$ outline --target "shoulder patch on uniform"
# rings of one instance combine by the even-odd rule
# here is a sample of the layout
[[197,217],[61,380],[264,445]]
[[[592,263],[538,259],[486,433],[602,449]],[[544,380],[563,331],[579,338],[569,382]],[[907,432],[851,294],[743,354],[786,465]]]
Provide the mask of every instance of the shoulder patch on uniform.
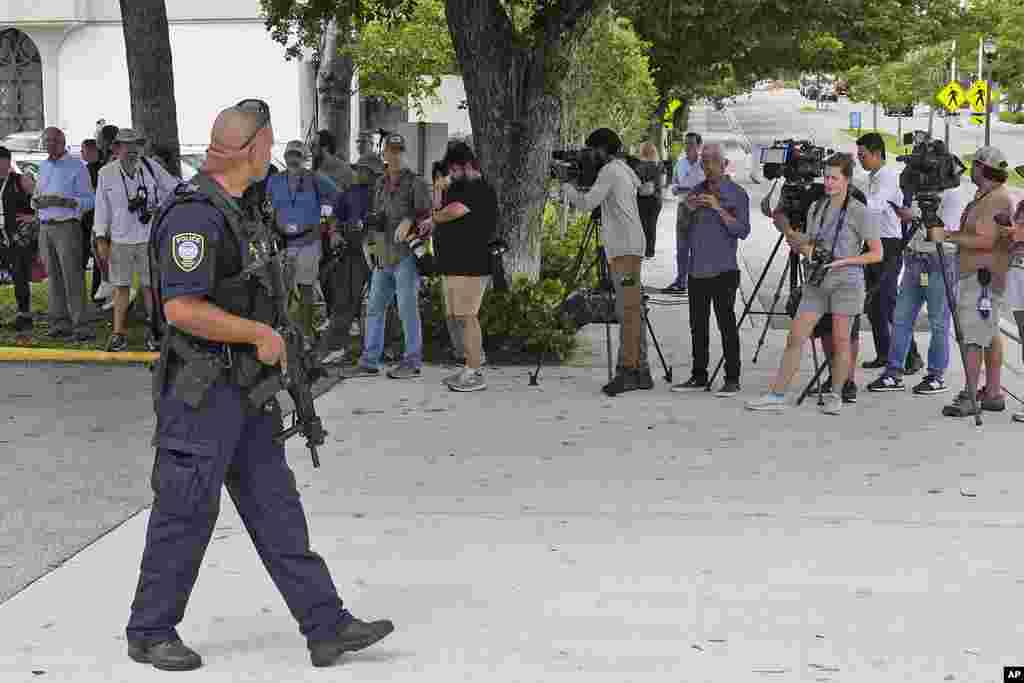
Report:
[[184,273],[193,272],[202,262],[205,255],[205,238],[202,234],[188,232],[175,235],[172,241],[172,254],[174,262]]

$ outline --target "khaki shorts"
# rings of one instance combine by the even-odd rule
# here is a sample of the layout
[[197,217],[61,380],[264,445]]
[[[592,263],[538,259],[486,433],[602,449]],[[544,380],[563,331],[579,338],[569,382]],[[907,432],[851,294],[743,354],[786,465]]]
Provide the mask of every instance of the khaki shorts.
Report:
[[443,279],[445,309],[447,317],[474,317],[478,315],[481,305],[486,285],[486,276],[466,276],[446,275]]
[[964,345],[973,345],[987,348],[992,346],[994,337],[999,333],[999,324],[1000,314],[1003,308],[1004,292],[998,291],[990,287],[990,293],[992,309],[987,319],[982,318],[978,310],[978,300],[982,290],[976,271],[968,274],[961,273],[959,281],[959,293],[957,308]]
[[111,285],[117,287],[131,287],[133,274],[139,273],[140,286],[148,287],[151,283],[147,243],[133,244],[127,244],[112,242],[110,249],[109,280]]
[[822,314],[856,315],[864,311],[865,291],[864,285],[854,285],[846,283],[834,284],[827,277],[824,284],[821,288],[806,283],[803,287],[798,313],[811,312]]

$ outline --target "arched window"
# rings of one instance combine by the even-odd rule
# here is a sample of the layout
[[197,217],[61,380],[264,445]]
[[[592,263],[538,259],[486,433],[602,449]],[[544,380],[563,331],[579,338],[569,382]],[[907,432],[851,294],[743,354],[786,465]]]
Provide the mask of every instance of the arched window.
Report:
[[0,137],[16,132],[28,130],[42,130],[44,126],[42,69],[39,51],[29,36],[16,29],[0,30]]

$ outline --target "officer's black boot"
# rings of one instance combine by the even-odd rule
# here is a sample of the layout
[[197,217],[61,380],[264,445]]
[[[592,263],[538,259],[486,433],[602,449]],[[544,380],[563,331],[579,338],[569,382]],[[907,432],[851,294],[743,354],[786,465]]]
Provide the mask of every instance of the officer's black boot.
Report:
[[139,663],[147,663],[158,669],[168,671],[188,671],[198,669],[203,664],[200,655],[185,645],[179,640],[173,640],[156,643],[136,642],[128,644],[128,654],[130,658]]
[[366,622],[356,618],[339,628],[334,638],[309,644],[310,655],[313,666],[320,667],[332,666],[344,652],[363,650],[391,633],[394,629],[393,623],[389,620],[382,620],[371,622]]

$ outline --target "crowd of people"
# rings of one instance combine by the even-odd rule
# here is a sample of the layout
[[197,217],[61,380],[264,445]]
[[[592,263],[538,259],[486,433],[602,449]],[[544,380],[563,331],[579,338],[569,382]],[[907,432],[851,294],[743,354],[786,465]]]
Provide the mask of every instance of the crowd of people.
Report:
[[[944,379],[951,359],[951,315],[944,282],[949,280],[961,311],[969,379],[976,383],[984,360],[986,382],[977,395],[982,410],[1004,410],[999,373],[1003,350],[997,322],[1003,306],[1024,326],[1024,213],[1015,211],[1005,187],[1009,164],[998,148],[984,147],[976,154],[971,174],[978,196],[964,208],[954,190],[943,193],[940,209],[945,233],[912,231],[916,209],[886,157],[883,137],[870,132],[857,140],[856,160],[869,175],[865,191],[853,184],[854,157],[838,153],[826,161],[825,196],[808,209],[805,230],[795,230],[784,212],[762,205],[792,249],[809,258],[817,245],[829,251],[828,273],[819,283],[805,283],[777,375],[764,395],[745,404],[751,410],[781,410],[807,338],[820,338],[831,370],[823,385],[823,412],[838,415],[842,404],[856,402],[861,314],[870,322],[876,356],[859,367],[883,371],[865,387],[875,393],[904,390],[904,377],[927,369],[913,394],[932,395],[949,391]],[[451,346],[461,368],[444,383],[455,391],[485,389],[483,337],[477,316],[494,267],[488,244],[496,237],[498,199],[468,144],[453,141],[428,182],[406,166],[404,137],[396,132],[380,139],[379,153],[371,133],[360,134],[355,164],[338,157],[334,136],[321,130],[309,146],[296,139],[285,146],[285,167],[245,190],[245,205],[273,223],[287,252],[301,323],[329,365],[344,361],[352,333],[362,331],[363,342],[355,373],[375,376],[383,371],[388,312],[397,310],[404,350],[385,373],[394,380],[420,377],[424,343],[418,298],[426,264],[420,245],[428,244],[430,272],[443,275],[444,308]],[[133,130],[107,125],[81,144],[82,161],[69,157],[62,131],[49,127],[43,136],[48,155],[37,179],[10,171],[10,152],[0,148],[0,222],[19,309],[13,325],[19,332],[33,329],[29,288],[35,255],[40,255],[48,275],[50,337],[86,341],[94,338],[84,284],[84,269],[92,259],[92,298],[114,313],[107,351],[127,349],[126,323],[133,279],[137,277],[148,316],[153,309],[148,243],[154,215],[179,184],[161,156],[143,154],[147,142]],[[710,314],[713,308],[723,345],[725,374],[718,396],[740,393],[740,343],[735,308],[740,281],[737,245],[751,233],[749,194],[729,176],[723,149],[690,132],[667,186],[678,199],[676,230],[676,278],[663,291],[688,297],[693,364],[690,378],[672,387],[675,392],[709,389]],[[585,193],[566,183],[564,198],[581,210],[602,209],[601,233],[621,324],[617,372],[603,391],[610,395],[652,387],[641,279],[642,260],[653,257],[665,185],[655,144],[642,144],[639,160],[625,161],[621,139],[610,129],[598,129],[585,141],[598,157],[600,172]],[[926,364],[912,338],[915,320],[926,303],[931,332]],[[960,391],[944,413],[965,416],[974,404]],[[159,325],[151,325],[144,345],[159,348]],[[314,310],[322,296],[327,319],[316,329]]]
[[[431,243],[430,273],[441,274],[450,341],[460,371],[444,380],[455,391],[474,391],[487,388],[480,365],[485,361],[478,313],[493,268],[490,247],[497,224],[497,197],[469,144],[452,141],[430,184],[407,167],[405,137],[394,132],[381,140],[379,153],[370,132],[357,137],[358,159],[351,164],[338,156],[334,136],[326,130],[318,131],[309,147],[298,139],[286,144],[283,170],[271,166],[267,178],[247,188],[242,201],[250,214],[269,221],[277,231],[287,256],[289,280],[298,301],[298,321],[329,365],[345,361],[352,331],[359,331],[366,299],[363,348],[355,372],[368,375],[380,374],[385,357],[385,327],[390,307],[397,309],[405,350],[386,374],[397,380],[421,375],[423,339],[418,297],[426,263],[412,251],[415,243]],[[32,332],[34,321],[29,287],[37,254],[47,268],[49,336],[83,343],[95,339],[96,310],[88,305],[85,272],[92,261],[92,295],[98,309],[112,310],[112,331],[105,343],[106,351],[119,352],[128,349],[127,323],[133,279],[137,278],[146,313],[145,349],[159,349],[162,317],[153,318],[153,295],[149,238],[162,206],[182,182],[167,169],[167,163],[138,132],[106,124],[81,145],[81,159],[70,156],[62,130],[48,127],[43,136],[48,157],[41,165],[38,179],[12,171],[10,151],[0,148],[1,248],[14,281],[18,311],[13,324],[18,332]],[[327,319],[315,328],[315,308],[322,297]]]

